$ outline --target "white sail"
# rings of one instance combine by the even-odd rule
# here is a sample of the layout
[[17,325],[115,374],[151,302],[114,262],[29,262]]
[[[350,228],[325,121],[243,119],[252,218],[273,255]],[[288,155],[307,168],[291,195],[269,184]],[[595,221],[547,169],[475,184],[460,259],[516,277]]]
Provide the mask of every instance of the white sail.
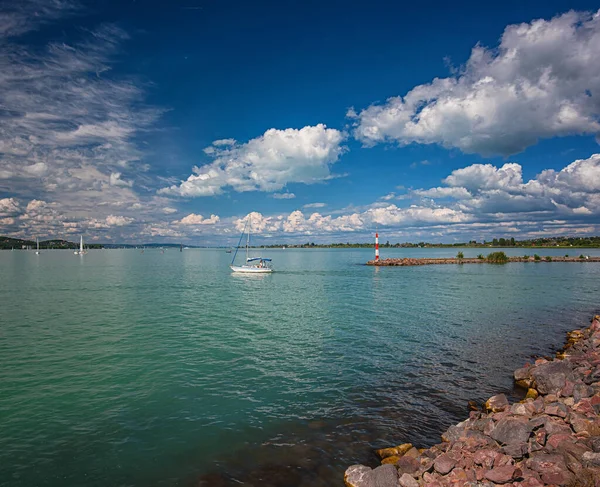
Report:
[[80,250],[79,248],[80,253],[83,253],[84,248],[83,245],[83,237],[81,234],[80,239]]

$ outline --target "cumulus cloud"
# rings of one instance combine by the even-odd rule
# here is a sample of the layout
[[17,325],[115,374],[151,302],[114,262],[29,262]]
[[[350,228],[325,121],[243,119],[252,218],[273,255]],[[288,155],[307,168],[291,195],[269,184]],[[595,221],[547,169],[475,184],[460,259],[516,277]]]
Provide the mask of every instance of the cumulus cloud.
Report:
[[403,96],[392,97],[383,104],[375,104],[357,113],[352,109],[347,115],[355,119],[354,136],[368,146],[382,142],[436,144],[470,153],[508,155],[518,153],[543,138],[581,134],[600,135],[600,100],[597,95],[600,90],[600,13],[571,12],[549,19],[507,26],[497,48],[474,47],[466,64],[455,76],[435,79],[430,83],[417,86]]
[[214,159],[212,163],[192,169],[194,173],[186,180],[177,185],[162,189],[159,193],[188,197],[211,196],[221,194],[227,186],[238,192],[253,191],[273,192],[282,190],[288,183],[298,183],[311,184],[331,178],[330,166],[337,161],[345,149],[342,145],[345,135],[337,129],[328,129],[323,123],[298,129],[269,129],[261,136],[242,144],[237,143],[231,139],[217,141],[206,152]]
[[4,217],[14,215],[20,213],[20,206],[18,201],[14,198],[4,198],[0,200],[0,216]]
[[293,199],[296,197],[294,193],[276,193],[271,196],[275,199]]
[[211,214],[210,218],[205,218],[201,215],[192,213],[178,221],[172,223],[183,225],[214,225],[220,221],[220,217],[216,215]]

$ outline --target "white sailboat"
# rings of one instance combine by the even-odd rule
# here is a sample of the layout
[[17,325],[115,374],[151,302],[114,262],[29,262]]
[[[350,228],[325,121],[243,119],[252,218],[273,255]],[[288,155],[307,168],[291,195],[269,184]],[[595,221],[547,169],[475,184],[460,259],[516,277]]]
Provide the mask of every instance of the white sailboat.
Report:
[[77,255],[83,255],[87,253],[87,252],[84,248],[83,240],[83,236],[81,234],[80,239],[80,246],[79,251],[74,251],[74,254]]
[[37,248],[35,254],[39,255],[40,253],[39,244],[39,240],[36,236],[36,244]]
[[[271,260],[270,258],[256,257],[249,257],[249,249],[251,229],[251,216],[250,214],[243,230],[230,266],[233,272],[244,273],[271,273],[273,270],[270,264]],[[247,226],[248,227],[246,246],[246,257],[245,264],[240,266],[233,265],[242,239]]]

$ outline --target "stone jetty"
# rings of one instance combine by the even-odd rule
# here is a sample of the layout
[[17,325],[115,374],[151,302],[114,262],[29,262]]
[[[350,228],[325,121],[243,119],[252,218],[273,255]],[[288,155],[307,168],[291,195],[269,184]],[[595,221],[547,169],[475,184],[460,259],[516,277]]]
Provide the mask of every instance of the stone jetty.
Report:
[[552,360],[540,359],[513,372],[516,385],[527,389],[526,399],[511,405],[503,394],[491,397],[480,407],[470,402],[471,412],[468,419],[449,428],[441,437],[442,442],[430,448],[422,449],[408,443],[376,451],[382,464],[374,469],[361,465],[353,465],[346,470],[344,479],[347,487],[451,487],[490,487],[494,486],[537,487],[547,486],[600,487],[600,316],[595,316],[590,327],[568,333],[566,346]]
[[[415,266],[424,265],[447,264],[476,264],[497,263],[499,262],[491,262],[486,258],[393,258],[367,261],[367,265],[374,266]],[[569,262],[573,263],[600,262],[600,257],[584,256],[583,258],[579,257],[561,257],[553,256],[548,259],[545,257],[540,257],[538,261],[533,255],[529,257],[506,257],[506,261],[500,263],[519,262],[546,263],[549,262]]]

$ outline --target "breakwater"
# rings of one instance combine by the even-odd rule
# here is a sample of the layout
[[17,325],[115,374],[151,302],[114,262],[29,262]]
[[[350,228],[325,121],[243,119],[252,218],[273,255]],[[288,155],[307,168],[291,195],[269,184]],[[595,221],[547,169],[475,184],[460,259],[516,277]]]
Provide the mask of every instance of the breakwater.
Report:
[[590,327],[567,333],[567,342],[552,360],[542,358],[515,371],[514,378],[517,385],[528,390],[525,399],[511,405],[503,394],[491,397],[480,407],[470,403],[471,412],[468,419],[451,427],[441,436],[442,442],[428,449],[419,449],[408,442],[395,447],[377,450],[382,465],[374,469],[363,465],[353,465],[346,470],[344,478],[347,487],[410,487],[483,486],[510,485],[518,487],[569,486],[598,486],[600,481],[600,317],[595,315]]
[[577,263],[596,262],[600,262],[600,257],[591,256],[577,257],[542,257],[536,258],[535,256],[521,257],[510,257],[506,256],[505,260],[500,262],[494,261],[490,261],[487,257],[481,258],[392,258],[382,259],[378,261],[370,260],[366,264],[372,266],[414,266],[425,265],[448,264],[479,264],[520,262],[525,263],[529,262],[536,263],[561,262]]

